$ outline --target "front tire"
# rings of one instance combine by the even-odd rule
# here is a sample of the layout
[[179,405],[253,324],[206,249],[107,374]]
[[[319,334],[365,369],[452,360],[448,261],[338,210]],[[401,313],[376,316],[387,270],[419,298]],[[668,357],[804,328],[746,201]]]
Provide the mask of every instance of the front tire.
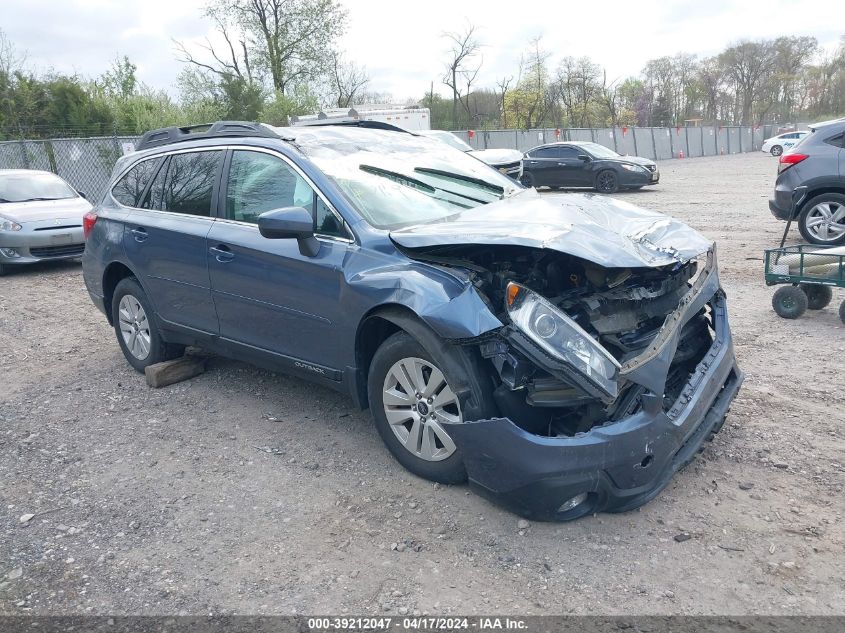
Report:
[[826,193],[815,197],[805,204],[799,216],[798,221],[799,230],[803,238],[808,242],[821,245],[838,245],[845,244],[845,195],[836,193]]
[[771,155],[774,156],[779,156],[783,154],[783,150],[782,146],[778,145],[774,145],[770,150]]
[[152,305],[143,289],[135,278],[128,277],[117,283],[112,300],[112,320],[117,339],[123,353],[130,365],[139,372],[143,373],[146,367],[161,362],[179,357],[183,354],[185,347],[166,343],[161,336]]
[[772,300],[772,305],[775,312],[781,317],[787,319],[797,319],[807,310],[808,304],[808,299],[806,294],[798,286],[783,286],[774,293]]
[[597,173],[595,187],[598,192],[608,194],[612,194],[617,192],[619,188],[618,176],[613,170],[605,170]]
[[534,187],[534,181],[532,173],[523,173],[520,179],[522,185],[529,188]]
[[[461,361],[462,350],[453,350],[449,345],[430,346],[435,353],[431,353],[406,332],[400,331],[385,340],[373,356],[368,375],[368,398],[376,429],[390,452],[407,470],[425,479],[446,484],[463,483],[467,477],[462,454],[449,435],[449,425],[463,422],[465,412],[452,387],[460,382],[449,373],[467,367]],[[478,382],[464,378],[463,383],[473,392],[469,400],[479,405],[463,403],[474,410],[474,417],[481,419],[495,415],[491,408],[489,394],[476,393]]]

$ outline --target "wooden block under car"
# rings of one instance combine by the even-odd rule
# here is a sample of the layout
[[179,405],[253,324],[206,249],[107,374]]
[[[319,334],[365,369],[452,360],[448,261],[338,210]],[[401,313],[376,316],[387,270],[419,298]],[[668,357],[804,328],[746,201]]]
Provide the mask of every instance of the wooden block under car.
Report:
[[155,364],[145,368],[146,381],[149,387],[159,388],[192,378],[204,372],[209,355],[189,354],[180,358]]

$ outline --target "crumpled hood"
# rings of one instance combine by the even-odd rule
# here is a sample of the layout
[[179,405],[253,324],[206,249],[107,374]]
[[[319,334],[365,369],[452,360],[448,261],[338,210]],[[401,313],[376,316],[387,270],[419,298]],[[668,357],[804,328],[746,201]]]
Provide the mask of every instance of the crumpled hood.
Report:
[[487,149],[485,150],[473,150],[470,154],[488,164],[493,166],[504,165],[522,161],[523,154],[517,150],[509,149]]
[[594,194],[541,195],[531,188],[509,198],[461,212],[445,220],[392,231],[389,236],[397,244],[407,249],[422,249],[427,247],[451,245],[517,245],[560,251],[608,267],[658,267],[687,261],[707,251],[712,245],[707,239],[686,224],[657,212],[645,210],[621,200]]
[[21,224],[31,222],[55,219],[75,219],[81,225],[83,216],[92,209],[91,203],[82,197],[54,200],[4,203],[0,205],[0,215]]

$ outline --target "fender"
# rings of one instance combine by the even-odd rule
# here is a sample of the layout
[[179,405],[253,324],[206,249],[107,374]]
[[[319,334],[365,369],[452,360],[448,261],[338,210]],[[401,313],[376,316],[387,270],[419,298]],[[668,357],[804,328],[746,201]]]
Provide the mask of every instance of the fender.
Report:
[[[485,368],[482,358],[476,346],[461,345],[443,339],[417,315],[402,306],[381,306],[371,311],[361,323],[362,327],[370,318],[379,318],[389,322],[408,334],[418,342],[438,365],[448,378],[449,384],[458,399],[465,421],[480,419],[485,415],[484,401],[492,402],[492,380],[483,380],[489,373],[489,367]],[[360,377],[365,382],[362,386],[365,394],[367,377],[360,371]]]

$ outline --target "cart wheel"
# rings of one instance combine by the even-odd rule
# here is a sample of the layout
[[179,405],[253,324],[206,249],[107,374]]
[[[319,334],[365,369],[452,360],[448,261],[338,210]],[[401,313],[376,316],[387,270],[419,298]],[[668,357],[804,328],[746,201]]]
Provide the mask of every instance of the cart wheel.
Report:
[[839,311],[839,316],[843,323],[845,323],[845,301],[844,299],[840,306]]
[[795,319],[801,316],[806,310],[808,306],[808,300],[807,296],[801,289],[796,286],[784,286],[776,291],[772,299],[772,305],[775,312],[783,318],[790,319]]
[[832,290],[829,286],[825,286],[813,284],[799,284],[800,289],[806,294],[808,301],[807,307],[811,310],[820,310],[827,306],[831,302],[833,295]]

